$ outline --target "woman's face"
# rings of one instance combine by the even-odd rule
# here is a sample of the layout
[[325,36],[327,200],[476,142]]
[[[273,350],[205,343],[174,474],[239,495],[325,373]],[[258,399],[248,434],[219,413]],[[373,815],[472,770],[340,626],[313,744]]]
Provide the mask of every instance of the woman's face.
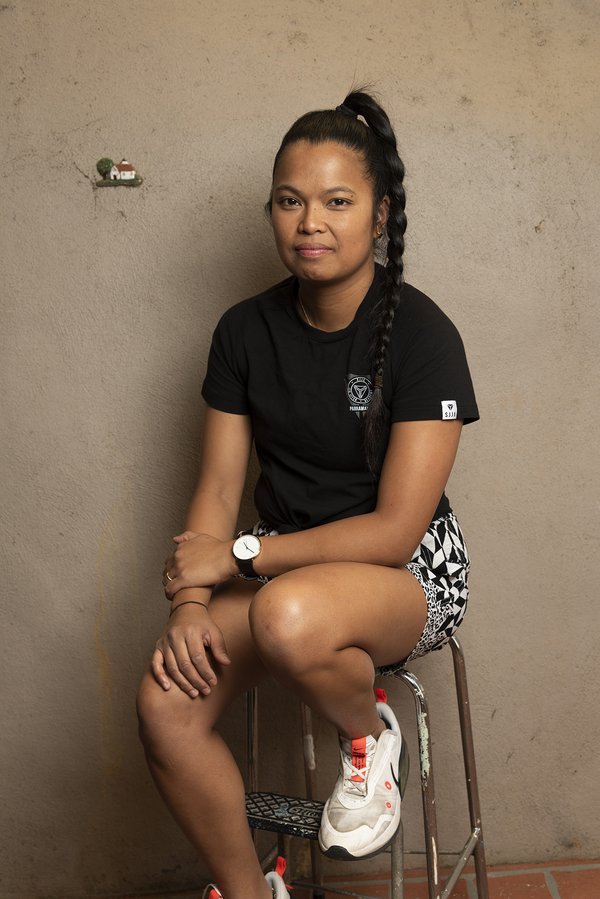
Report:
[[389,203],[387,196],[375,211],[372,185],[365,175],[363,162],[356,152],[335,142],[316,144],[300,141],[288,146],[281,155],[274,172],[271,217],[277,249],[284,265],[302,281],[331,282],[349,281],[373,268],[373,239],[386,222]]

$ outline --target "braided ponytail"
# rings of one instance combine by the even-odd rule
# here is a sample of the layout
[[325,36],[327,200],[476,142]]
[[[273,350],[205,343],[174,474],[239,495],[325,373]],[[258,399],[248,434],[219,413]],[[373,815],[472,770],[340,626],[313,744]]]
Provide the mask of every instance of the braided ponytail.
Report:
[[[364,443],[366,459],[372,473],[378,472],[385,449],[384,441],[389,414],[383,399],[383,377],[395,312],[400,302],[403,280],[404,235],[406,228],[404,177],[404,166],[398,154],[396,138],[388,116],[379,104],[366,91],[356,90],[348,94],[337,109],[310,112],[299,118],[286,133],[275,159],[274,168],[284,150],[289,144],[303,140],[313,143],[337,142],[355,151],[362,157],[367,175],[373,184],[375,211],[385,197],[389,197],[389,211],[386,226],[387,233],[384,295],[373,311],[370,359],[373,393],[364,422]],[[270,212],[270,200],[266,208]]]
[[395,313],[400,302],[403,280],[403,269],[404,235],[406,228],[404,177],[404,166],[398,154],[396,138],[388,116],[379,104],[369,95],[361,91],[354,91],[345,98],[342,105],[364,119],[370,131],[379,143],[381,155],[372,173],[375,185],[376,203],[387,194],[390,201],[387,223],[386,276],[384,295],[374,310],[370,356],[373,392],[364,424],[364,443],[367,460],[372,472],[376,471],[385,448],[383,444],[389,414],[383,399],[383,376]]

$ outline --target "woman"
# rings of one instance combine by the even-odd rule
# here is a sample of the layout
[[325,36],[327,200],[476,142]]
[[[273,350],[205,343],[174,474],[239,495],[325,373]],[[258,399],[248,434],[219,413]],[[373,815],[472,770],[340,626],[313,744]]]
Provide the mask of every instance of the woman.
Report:
[[[468,556],[444,490],[457,450],[462,424],[479,418],[460,336],[433,301],[403,282],[404,212],[403,167],[388,116],[369,94],[355,90],[336,109],[308,113],[290,127],[275,158],[269,209],[278,253],[292,277],[225,313],[214,334],[203,392],[207,405],[199,478],[184,532],[165,566],[163,583],[173,606],[139,694],[141,730],[152,774],[172,813],[209,866],[224,899],[265,899],[288,896],[279,874],[262,875],[245,818],[243,781],[231,755],[213,726],[235,697],[270,674],[335,725],[340,735],[341,773],[323,814],[320,847],[334,857],[361,859],[389,843],[400,821],[400,774],[406,754],[398,723],[386,703],[375,703],[374,674],[442,646],[461,621],[466,607]],[[236,540],[232,540],[253,439],[262,471],[254,495],[261,522]],[[386,234],[386,268],[375,264],[374,250]]]

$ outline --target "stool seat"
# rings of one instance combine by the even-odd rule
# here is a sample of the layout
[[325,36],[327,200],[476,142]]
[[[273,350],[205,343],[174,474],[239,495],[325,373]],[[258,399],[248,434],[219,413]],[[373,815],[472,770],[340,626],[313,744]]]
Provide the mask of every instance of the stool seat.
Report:
[[246,795],[246,811],[250,827],[271,832],[279,832],[306,839],[316,840],[318,836],[324,802],[301,798],[287,796],[276,793],[262,792],[251,792]]

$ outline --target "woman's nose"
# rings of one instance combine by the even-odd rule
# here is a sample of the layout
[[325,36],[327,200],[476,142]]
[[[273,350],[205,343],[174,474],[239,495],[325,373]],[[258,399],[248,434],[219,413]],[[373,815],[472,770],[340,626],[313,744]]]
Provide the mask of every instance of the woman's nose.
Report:
[[304,233],[309,233],[322,232],[324,229],[324,225],[321,213],[319,207],[315,205],[311,206],[307,205],[304,209],[304,214],[301,216],[298,229]]

